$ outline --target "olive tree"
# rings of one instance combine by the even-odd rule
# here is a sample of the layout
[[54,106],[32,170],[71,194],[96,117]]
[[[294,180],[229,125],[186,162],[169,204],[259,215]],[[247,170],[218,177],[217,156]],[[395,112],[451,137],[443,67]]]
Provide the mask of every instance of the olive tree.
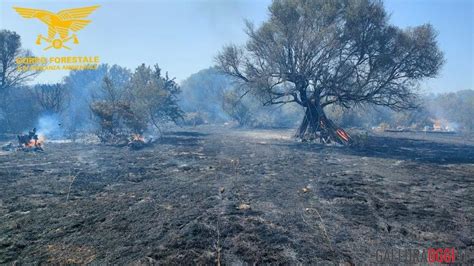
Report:
[[231,45],[225,46],[215,59],[221,71],[235,78],[244,90],[259,98],[265,105],[276,104],[296,103],[304,107],[305,114],[296,136],[303,138],[316,135],[325,136],[326,140],[333,140],[342,143],[349,143],[350,139],[346,133],[335,125],[325,114],[324,108],[330,105],[337,105],[347,108],[357,105],[368,104],[387,106],[396,110],[408,109],[416,107],[417,85],[420,80],[436,76],[443,63],[443,55],[436,42],[436,33],[432,26],[428,24],[406,29],[401,29],[388,23],[388,16],[381,2],[369,0],[274,0],[269,9],[269,19],[256,28],[251,22],[246,22],[247,43],[243,46]]

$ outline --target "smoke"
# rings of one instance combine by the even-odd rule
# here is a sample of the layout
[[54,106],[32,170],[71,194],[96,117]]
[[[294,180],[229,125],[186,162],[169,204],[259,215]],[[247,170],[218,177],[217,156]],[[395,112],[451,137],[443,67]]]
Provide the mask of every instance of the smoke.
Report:
[[250,19],[258,24],[264,17],[260,16],[260,12],[265,10],[272,3],[267,0],[254,1],[250,0],[231,1],[209,0],[207,1],[196,1],[189,5],[192,8],[191,11],[196,14],[200,14],[200,19],[207,22],[207,28],[213,32],[216,40],[225,40],[229,41],[242,38],[243,35],[244,19]]
[[61,124],[61,120],[58,114],[46,114],[48,115],[44,115],[39,118],[37,126],[36,126],[38,134],[46,136],[49,139],[59,139],[63,138],[64,134],[64,129],[63,129]]
[[[221,73],[215,68],[208,68],[193,74],[181,83],[181,87],[182,91],[180,105],[182,109],[193,117],[198,116],[204,121],[211,124],[217,124],[230,121],[236,119],[224,110],[224,103],[227,94],[236,89],[235,85],[229,77]],[[289,104],[281,106],[262,106],[262,103],[253,95],[242,96],[243,92],[237,90],[237,101],[243,109],[241,111],[242,115],[248,115],[247,126],[256,127],[293,127],[300,122],[302,111],[298,106]],[[234,105],[235,103],[229,104]]]
[[89,132],[94,129],[96,125],[92,118],[90,111],[90,104],[94,97],[99,93],[100,89],[103,85],[103,80],[105,76],[108,76],[112,81],[115,86],[122,88],[126,85],[131,75],[128,69],[116,65],[110,66],[106,64],[102,64],[95,70],[71,71],[69,75],[65,79],[65,86],[68,91],[70,100],[66,108],[63,112],[63,128],[66,128],[65,132],[68,137],[73,137],[81,133]]
[[459,131],[461,128],[460,124],[455,122],[452,122],[448,121],[446,125],[446,130],[451,131]]
[[222,108],[222,101],[224,92],[231,88],[230,81],[227,77],[220,73],[214,68],[207,68],[209,69],[204,69],[192,75],[182,82],[180,87],[182,91],[179,104],[183,111],[193,113],[198,113],[201,115],[205,115],[205,120],[211,123],[218,123],[227,121],[229,118]]

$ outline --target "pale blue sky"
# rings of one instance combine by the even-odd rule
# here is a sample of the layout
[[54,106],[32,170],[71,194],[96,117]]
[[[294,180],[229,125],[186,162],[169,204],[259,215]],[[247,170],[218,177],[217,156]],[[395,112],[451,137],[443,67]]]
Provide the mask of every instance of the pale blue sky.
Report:
[[[174,0],[138,1],[90,0],[86,1],[66,0],[24,0],[20,1],[4,0],[0,2],[0,28],[14,30],[22,36],[23,46],[31,50],[38,56],[78,55],[100,55],[102,63],[118,64],[132,69],[141,63],[152,64],[157,63],[179,81],[200,70],[211,66],[215,55],[223,45],[231,43],[244,43],[246,39],[243,29],[243,20],[248,19],[258,24],[268,16],[267,7],[271,1],[267,0]],[[468,0],[389,0],[384,3],[391,16],[391,23],[401,27],[413,26],[430,22],[439,31],[439,45],[445,53],[447,62],[438,78],[423,83],[422,88],[428,92],[443,92],[474,88],[474,54],[473,50],[474,20],[474,1]],[[40,33],[46,34],[46,26],[39,21],[22,19],[11,6],[38,8],[56,12],[62,9],[94,5],[102,5],[89,17],[94,21],[78,33],[80,44],[73,47],[73,51],[55,50],[43,51],[41,47],[35,45],[36,36]],[[66,72],[45,72],[37,78],[37,82],[55,82],[60,80]]]

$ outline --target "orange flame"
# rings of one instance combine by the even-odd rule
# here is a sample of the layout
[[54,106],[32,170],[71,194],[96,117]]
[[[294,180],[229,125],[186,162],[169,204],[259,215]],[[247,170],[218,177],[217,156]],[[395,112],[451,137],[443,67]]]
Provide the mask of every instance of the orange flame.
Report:
[[344,141],[349,142],[350,138],[348,134],[343,130],[341,129],[337,129],[336,132]]
[[45,141],[45,137],[43,135],[39,135],[38,138],[38,140],[31,139],[29,142],[30,143],[24,144],[25,149],[26,148],[41,147],[43,146]]
[[130,140],[135,141],[145,142],[145,141],[144,137],[139,134],[132,134],[132,139]]
[[439,131],[443,130],[442,121],[438,119],[437,118],[434,122],[433,126],[433,130],[438,131]]

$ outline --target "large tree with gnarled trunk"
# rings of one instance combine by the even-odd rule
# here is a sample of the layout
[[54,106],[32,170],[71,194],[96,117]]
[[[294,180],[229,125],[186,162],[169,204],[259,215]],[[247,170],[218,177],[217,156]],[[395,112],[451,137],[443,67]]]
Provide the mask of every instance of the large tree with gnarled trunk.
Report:
[[326,139],[348,144],[350,140],[342,129],[337,128],[324,112],[324,107],[334,104],[348,108],[360,104],[371,104],[387,106],[396,110],[416,107],[416,86],[421,79],[435,77],[443,63],[443,55],[437,46],[435,30],[428,24],[403,30],[388,23],[388,17],[381,2],[369,0],[274,0],[269,9],[269,19],[257,28],[247,21],[246,32],[249,38],[245,46],[230,45],[223,48],[216,59],[218,67],[225,73],[235,77],[246,91],[260,98],[264,104],[281,104],[296,102],[305,108],[305,115],[296,135],[302,138],[318,134]]

